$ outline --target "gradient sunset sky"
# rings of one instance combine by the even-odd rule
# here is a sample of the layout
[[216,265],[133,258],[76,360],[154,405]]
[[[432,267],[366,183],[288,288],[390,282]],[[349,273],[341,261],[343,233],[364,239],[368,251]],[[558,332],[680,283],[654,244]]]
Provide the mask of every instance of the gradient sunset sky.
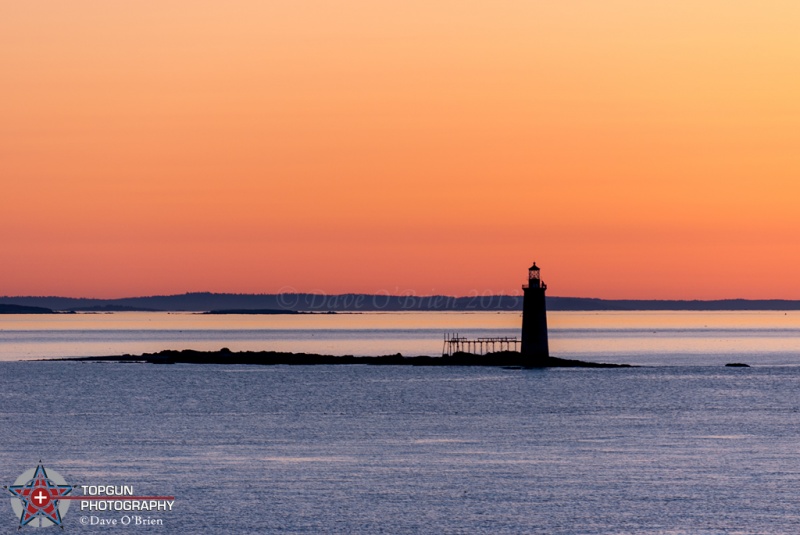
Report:
[[301,291],[440,294],[518,293],[533,259],[540,264],[551,295],[615,298],[800,298],[800,1],[424,1],[324,0],[0,1],[0,295],[49,295],[111,297],[203,291],[259,293],[291,288]]

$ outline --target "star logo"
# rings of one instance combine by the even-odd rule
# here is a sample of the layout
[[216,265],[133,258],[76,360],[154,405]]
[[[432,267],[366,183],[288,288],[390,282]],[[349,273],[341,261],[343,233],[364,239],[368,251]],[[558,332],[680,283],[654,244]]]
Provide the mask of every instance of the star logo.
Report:
[[28,525],[43,527],[54,525],[59,526],[63,529],[63,517],[69,506],[69,501],[65,500],[60,502],[59,498],[67,495],[73,490],[73,486],[66,484],[65,480],[54,470],[47,471],[40,461],[36,468],[27,471],[17,478],[15,484],[6,487],[13,496],[12,505],[14,511],[19,517],[19,529]]

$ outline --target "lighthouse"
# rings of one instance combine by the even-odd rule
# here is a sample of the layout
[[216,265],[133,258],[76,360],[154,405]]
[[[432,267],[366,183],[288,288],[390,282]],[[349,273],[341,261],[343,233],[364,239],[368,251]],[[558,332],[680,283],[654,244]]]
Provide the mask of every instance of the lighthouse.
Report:
[[549,357],[545,295],[547,286],[541,279],[540,269],[534,262],[528,271],[528,284],[523,287],[523,310],[521,344],[521,352],[523,357],[530,365],[534,365]]

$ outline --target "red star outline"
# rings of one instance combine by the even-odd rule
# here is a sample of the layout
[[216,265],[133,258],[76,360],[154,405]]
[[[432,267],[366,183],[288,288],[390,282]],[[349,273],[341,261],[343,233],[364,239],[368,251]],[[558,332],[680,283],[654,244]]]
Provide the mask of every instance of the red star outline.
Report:
[[[63,529],[63,521],[58,506],[58,498],[65,496],[71,492],[74,487],[70,485],[58,485],[48,478],[46,470],[40,462],[36,469],[32,479],[25,484],[8,486],[8,490],[22,502],[23,509],[20,519],[19,529],[28,524],[36,518],[45,518]],[[50,496],[46,503],[38,506],[33,497],[34,492],[40,489]]]

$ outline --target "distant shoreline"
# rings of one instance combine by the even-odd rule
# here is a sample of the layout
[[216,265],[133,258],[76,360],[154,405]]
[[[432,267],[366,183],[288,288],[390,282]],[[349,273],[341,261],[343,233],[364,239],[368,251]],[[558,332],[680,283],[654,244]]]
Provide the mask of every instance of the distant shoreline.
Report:
[[[363,294],[343,294],[329,295],[302,293],[262,294],[231,294],[202,292],[176,295],[104,299],[18,296],[14,297],[0,297],[0,313],[111,312],[138,311],[162,312],[183,312],[238,311],[234,313],[272,313],[327,312],[471,311],[522,311],[522,296],[498,295],[472,296],[430,296]],[[621,300],[558,296],[546,298],[547,310],[553,311],[800,311],[800,300],[763,299],[681,300]],[[44,309],[37,312],[12,312],[13,307],[20,307]]]
[[531,366],[519,352],[500,352],[483,355],[460,353],[440,357],[420,356],[406,357],[400,354],[377,356],[341,356],[267,351],[253,352],[233,352],[224,348],[218,351],[167,350],[156,353],[147,353],[137,356],[129,355],[43,359],[47,361],[119,362],[162,364],[176,364],[180,363],[205,364],[288,365],[352,365],[356,364],[371,365],[414,366],[470,366],[516,368],[629,368],[634,366],[623,364],[597,363],[548,357]]

